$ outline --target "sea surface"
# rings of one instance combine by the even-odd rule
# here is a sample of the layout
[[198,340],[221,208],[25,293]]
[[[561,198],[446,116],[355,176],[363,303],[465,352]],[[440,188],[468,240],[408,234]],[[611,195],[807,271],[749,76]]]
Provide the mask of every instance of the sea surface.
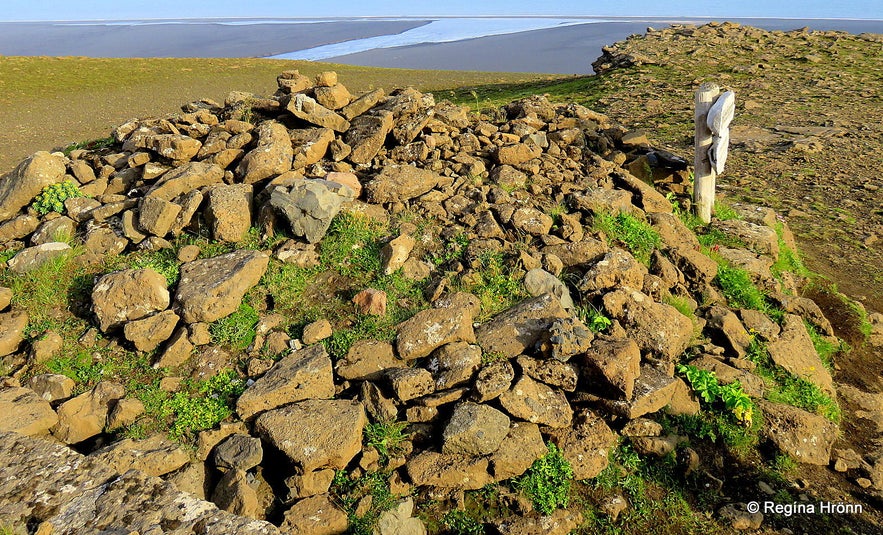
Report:
[[[634,33],[643,33],[648,25],[658,28],[675,23],[702,24],[713,19],[683,18],[569,17],[445,17],[431,18],[364,17],[360,18],[284,19],[160,19],[97,21],[13,22],[0,23],[0,55],[119,57],[247,57],[325,61],[369,66],[438,69],[537,72],[564,74],[589,74],[591,62],[600,55],[602,46],[624,39]],[[853,33],[883,33],[883,21],[836,19],[730,19],[737,22],[771,30],[787,30],[805,27],[820,30],[838,30]]]

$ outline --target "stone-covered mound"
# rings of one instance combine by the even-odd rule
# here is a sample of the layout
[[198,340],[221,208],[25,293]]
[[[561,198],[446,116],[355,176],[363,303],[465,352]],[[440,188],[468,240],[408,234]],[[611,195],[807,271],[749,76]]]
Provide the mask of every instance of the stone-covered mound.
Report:
[[[10,434],[0,436],[0,454],[8,479],[35,480],[0,496],[0,522],[45,533],[104,533],[122,530],[161,533],[281,533],[330,534],[376,526],[377,533],[426,533],[413,504],[462,502],[463,491],[513,484],[538,460],[559,449],[577,481],[599,477],[622,440],[641,455],[660,457],[687,450],[677,428],[655,423],[701,411],[695,384],[679,365],[687,363],[748,394],[751,408],[723,416],[756,431],[799,462],[827,465],[838,426],[822,416],[763,398],[771,383],[753,372],[761,368],[792,374],[835,402],[837,389],[810,336],[833,340],[833,329],[814,302],[795,295],[800,276],[770,269],[793,246],[787,227],[768,208],[737,206],[739,217],[712,223],[728,246],[703,247],[664,193],[689,194],[687,163],[585,107],[529,97],[482,116],[409,88],[354,96],[329,72],[313,81],[293,71],[278,76],[279,92],[268,98],[233,92],[224,104],[196,101],[169,117],[131,121],[114,129],[110,148],[33,155],[0,181],[0,238],[9,254],[8,270],[23,278],[62,258],[96,275],[85,291],[89,329],[68,341],[56,331],[38,332],[12,291],[3,290],[0,345],[9,372],[0,389],[0,429],[66,444],[87,456]],[[171,420],[130,377],[67,377],[46,367],[76,345],[89,348],[100,346],[150,360],[160,391],[176,400],[192,381],[222,380],[241,386],[224,394],[229,409],[219,425],[185,427],[180,406]],[[513,492],[506,513],[487,520],[499,533],[567,533],[583,521],[578,506],[543,516]],[[316,300],[345,301],[322,317],[292,319],[283,294],[300,282],[273,273],[308,275]],[[330,264],[328,240],[377,222],[385,231],[374,249],[356,243]],[[241,311],[250,302],[252,338],[239,348],[218,340],[216,325]],[[837,450],[850,473],[880,488],[880,462]],[[368,476],[384,485],[389,499],[345,500],[342,488]],[[735,294],[722,273],[741,273],[767,297],[756,303]],[[171,250],[176,278],[126,260]],[[165,418],[174,438],[134,435],[153,418]],[[353,287],[359,262],[372,267],[360,277],[387,287]],[[67,182],[77,187],[64,199],[50,186]],[[214,507],[278,526],[229,517]],[[126,507],[94,504],[104,496]],[[365,325],[389,326],[374,337]]]

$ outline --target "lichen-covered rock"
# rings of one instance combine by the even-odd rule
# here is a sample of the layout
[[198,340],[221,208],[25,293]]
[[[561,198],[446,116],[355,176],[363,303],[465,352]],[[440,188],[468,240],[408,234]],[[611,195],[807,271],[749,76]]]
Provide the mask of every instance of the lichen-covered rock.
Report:
[[403,202],[419,196],[431,190],[441,181],[442,177],[431,171],[408,165],[397,166],[389,165],[383,168],[379,174],[366,185],[368,200],[374,203]]
[[477,490],[492,482],[493,479],[488,472],[488,460],[483,457],[471,457],[459,455],[439,453],[431,451],[424,451],[410,458],[407,463],[406,467],[409,477],[416,486],[429,486],[469,490]]
[[331,129],[337,132],[347,132],[351,123],[333,111],[321,105],[314,99],[303,93],[299,93],[292,96],[285,105],[287,110],[293,115],[298,118],[314,125]]
[[220,241],[235,243],[243,240],[252,224],[252,213],[253,187],[248,184],[232,184],[214,187],[208,192],[205,216],[215,240]]
[[650,366],[641,366],[641,371],[634,383],[634,390],[632,398],[627,400],[602,400],[603,406],[612,413],[630,419],[634,419],[660,410],[670,402],[680,384],[680,380],[669,376]]
[[522,376],[511,388],[500,396],[500,402],[503,408],[513,417],[554,428],[569,427],[573,414],[569,403],[564,393],[545,384],[535,381],[527,376]]
[[427,356],[435,350],[443,345],[454,342],[465,342],[472,343],[476,341],[472,326],[472,317],[470,311],[460,308],[433,308],[421,311],[397,326],[398,335],[396,341],[396,347],[399,357],[405,360],[413,360]]
[[592,342],[592,347],[585,354],[585,374],[591,378],[599,378],[627,400],[632,399],[635,381],[640,374],[640,366],[641,356],[640,349],[633,339],[620,339],[608,337],[600,337]]
[[630,338],[634,339],[643,351],[652,353],[668,360],[673,360],[679,357],[688,346],[693,335],[693,325],[691,320],[669,305],[654,302],[652,298],[637,290],[625,288],[619,288],[606,294],[603,299],[604,307],[611,316],[621,322]]
[[187,464],[190,459],[189,454],[180,446],[171,442],[161,435],[156,435],[142,440],[125,439],[93,452],[90,457],[95,458],[108,465],[120,473],[124,473],[132,469],[137,469],[151,476],[161,476],[177,470]]
[[101,277],[92,289],[92,309],[98,318],[100,329],[105,332],[119,326],[128,321],[137,320],[166,309],[169,305],[170,300],[166,279],[151,268],[136,270],[126,270],[110,273]]
[[236,169],[236,174],[246,184],[252,184],[285,172],[291,169],[294,152],[288,130],[280,123],[268,121],[260,124],[255,131],[258,139],[256,148],[245,155]]
[[831,397],[836,397],[832,376],[822,362],[808,333],[801,317],[793,314],[787,314],[778,339],[768,344],[768,351],[773,362],[789,372],[814,384]]
[[352,119],[351,127],[347,130],[345,138],[346,142],[353,149],[347,159],[356,164],[369,164],[383,145],[387,136],[394,126],[393,113],[386,111],[381,111],[376,114],[364,114]]
[[180,279],[175,297],[176,302],[180,308],[180,314],[185,323],[211,322],[231,314],[238,308],[245,293],[258,282],[265,272],[270,259],[264,252],[249,250],[238,250],[230,253],[211,258],[198,260],[184,264],[180,267]]
[[30,522],[41,523],[54,533],[96,535],[112,530],[124,533],[174,533],[178,535],[279,535],[279,530],[271,524],[239,517],[219,511],[216,506],[178,490],[170,483],[134,470],[121,475],[98,459],[88,458],[62,445],[13,433],[1,433],[0,438],[0,507],[3,511],[4,522],[22,526]]
[[556,442],[563,455],[572,466],[575,480],[582,480],[598,476],[608,466],[608,455],[611,449],[616,445],[618,437],[608,426],[605,420],[590,410],[579,410],[574,418],[574,423],[572,427],[554,430],[552,434],[552,440]]
[[799,462],[817,465],[827,465],[830,461],[832,445],[837,438],[837,425],[829,420],[823,417],[786,404],[759,401],[764,417],[764,433],[780,450]]
[[354,193],[349,187],[333,182],[309,179],[296,181],[290,188],[274,188],[270,198],[270,205],[287,221],[292,232],[295,236],[304,237],[310,243],[317,243],[323,238],[329,227],[333,218],[338,214],[344,204],[354,199]]
[[167,201],[170,201],[181,195],[189,193],[200,188],[222,182],[224,175],[224,169],[217,165],[204,162],[191,162],[183,166],[175,168],[165,173],[145,195]]
[[501,481],[522,475],[530,468],[534,461],[544,456],[548,451],[547,447],[540,432],[537,424],[525,422],[513,422],[505,438],[495,452],[491,455],[490,459],[493,476],[497,481]]
[[502,312],[489,321],[484,323],[476,329],[476,336],[477,342],[486,353],[498,353],[510,358],[520,354],[533,347],[543,334],[544,335],[555,320],[570,316],[563,308],[559,299],[551,294],[544,294],[540,296],[525,300]]
[[13,311],[0,314],[0,356],[5,356],[16,352],[24,339],[25,330],[27,327],[29,319],[27,312],[23,311]]
[[505,414],[489,406],[467,402],[456,405],[450,419],[443,432],[442,453],[478,456],[492,453],[498,449],[508,433],[510,420]]

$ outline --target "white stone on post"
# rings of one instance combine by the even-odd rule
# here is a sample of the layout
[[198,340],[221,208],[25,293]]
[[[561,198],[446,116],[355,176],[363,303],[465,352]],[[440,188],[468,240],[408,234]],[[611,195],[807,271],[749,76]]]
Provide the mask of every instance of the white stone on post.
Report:
[[715,100],[708,113],[707,124],[713,135],[712,145],[709,151],[709,159],[715,172],[718,176],[723,173],[728,152],[729,134],[729,125],[734,117],[735,107],[735,93],[731,91],[726,91]]
[[708,113],[715,99],[720,93],[720,89],[716,84],[707,82],[701,85],[695,95],[695,111],[694,120],[695,124],[694,147],[694,210],[697,216],[705,223],[710,223],[712,209],[714,204],[716,173],[709,158],[709,151],[713,142],[713,136],[707,121]]

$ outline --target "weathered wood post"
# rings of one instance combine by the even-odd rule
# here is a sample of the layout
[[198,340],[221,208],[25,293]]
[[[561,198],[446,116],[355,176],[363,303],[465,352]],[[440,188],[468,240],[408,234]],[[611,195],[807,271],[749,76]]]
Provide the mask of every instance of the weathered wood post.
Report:
[[709,158],[709,150],[713,142],[712,133],[707,123],[708,113],[715,99],[720,94],[720,89],[717,84],[708,82],[701,84],[695,95],[695,109],[694,120],[695,124],[694,145],[694,210],[697,216],[705,223],[710,223],[712,210],[714,204],[716,183],[716,173]]
[[724,171],[724,166],[727,158],[729,138],[729,125],[734,116],[735,106],[735,95],[733,91],[720,92],[720,88],[714,83],[702,83],[695,96],[694,179],[694,205],[697,216],[706,224],[710,222],[712,211],[715,201],[716,177]]

